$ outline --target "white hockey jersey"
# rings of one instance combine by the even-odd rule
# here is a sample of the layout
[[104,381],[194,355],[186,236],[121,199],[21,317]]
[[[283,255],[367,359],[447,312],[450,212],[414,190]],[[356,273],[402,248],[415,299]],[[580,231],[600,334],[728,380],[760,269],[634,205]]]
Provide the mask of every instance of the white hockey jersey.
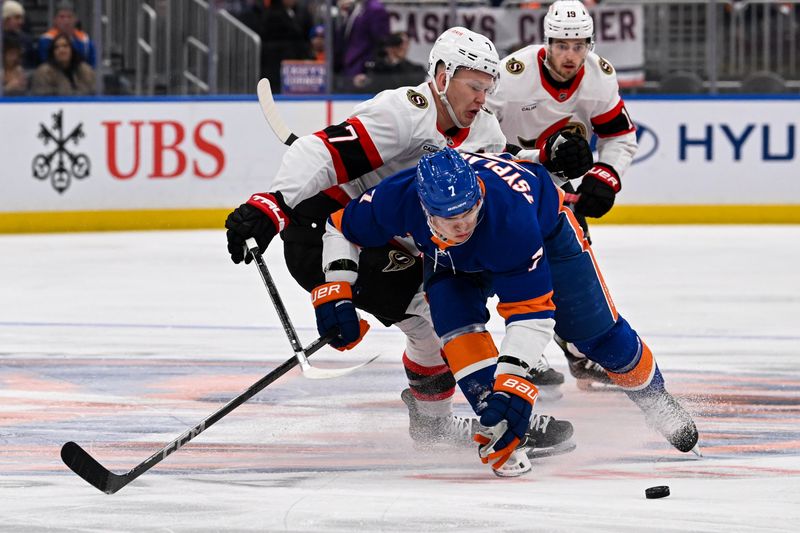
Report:
[[568,85],[551,83],[545,73],[545,45],[530,45],[501,60],[500,78],[496,92],[487,99],[487,108],[494,112],[509,143],[518,145],[526,149],[540,149],[551,134],[564,128],[570,129],[590,140],[593,132],[597,134],[598,161],[612,166],[620,176],[627,170],[637,149],[635,127],[628,114],[621,97],[615,72],[610,63],[593,52],[589,52],[584,65]]
[[303,200],[323,191],[343,204],[359,195],[393,173],[416,165],[420,157],[427,152],[434,152],[446,146],[465,151],[501,152],[505,146],[505,138],[495,117],[482,109],[469,128],[450,130],[446,133],[438,130],[436,122],[437,114],[432,91],[427,82],[415,87],[405,87],[381,92],[373,98],[358,105],[350,118],[340,124],[330,126],[312,135],[304,136],[295,141],[285,154],[270,190],[274,192],[280,191],[288,207],[294,207]]

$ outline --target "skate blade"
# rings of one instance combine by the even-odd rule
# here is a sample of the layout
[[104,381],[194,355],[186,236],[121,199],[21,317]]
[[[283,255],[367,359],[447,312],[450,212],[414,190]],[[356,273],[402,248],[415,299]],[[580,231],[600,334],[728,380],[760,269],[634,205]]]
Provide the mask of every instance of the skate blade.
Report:
[[695,454],[698,458],[704,458],[698,441],[695,445],[690,451]]
[[544,448],[537,448],[533,447],[526,450],[526,454],[529,459],[533,459],[556,456],[570,453],[576,449],[577,445],[573,440],[568,440],[555,446]]
[[559,400],[563,398],[563,394],[560,389],[560,385],[550,385],[546,386],[542,386],[538,387],[538,393],[537,402],[553,402]]
[[614,384],[608,383],[601,383],[591,379],[576,379],[577,388],[582,391],[591,392],[615,392],[622,391],[622,388]]

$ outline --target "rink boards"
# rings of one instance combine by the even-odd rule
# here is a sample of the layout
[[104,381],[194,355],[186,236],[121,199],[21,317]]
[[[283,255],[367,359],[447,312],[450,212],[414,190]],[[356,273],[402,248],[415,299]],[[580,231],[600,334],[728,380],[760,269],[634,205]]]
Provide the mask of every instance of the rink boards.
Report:
[[[220,227],[227,212],[254,192],[268,191],[286,147],[277,141],[265,122],[254,96],[240,98],[30,99],[6,100],[0,104],[2,176],[3,194],[0,198],[0,232]],[[627,98],[627,107],[638,128],[639,150],[626,176],[615,209],[601,222],[618,223],[800,223],[800,184],[795,178],[800,142],[797,111],[800,99],[795,96],[764,98]],[[307,134],[345,119],[360,100],[347,97],[328,100],[298,98],[278,101],[279,112],[297,135]]]

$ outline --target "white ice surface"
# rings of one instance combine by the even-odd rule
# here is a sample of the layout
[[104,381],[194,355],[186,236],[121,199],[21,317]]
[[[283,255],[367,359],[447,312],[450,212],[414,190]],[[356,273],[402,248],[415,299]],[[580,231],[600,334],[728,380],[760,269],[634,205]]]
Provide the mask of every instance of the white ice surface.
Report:
[[[536,460],[531,475],[513,480],[495,478],[469,448],[431,454],[415,450],[407,434],[407,411],[398,396],[406,381],[401,362],[402,335],[377,323],[354,354],[325,349],[312,358],[321,366],[351,365],[379,351],[383,356],[351,376],[325,381],[307,381],[294,370],[115,495],[102,494],[68,470],[58,457],[61,444],[74,439],[115,472],[126,471],[223,405],[292,354],[254,265],[233,265],[226,256],[224,232],[163,232],[0,236],[0,531],[520,531],[721,531],[800,532],[800,226],[594,227],[595,252],[620,310],[653,349],[669,387],[695,415],[706,457],[698,461],[676,451],[646,426],[636,407],[620,394],[578,391],[555,345],[547,353],[554,367],[568,374],[561,401],[537,404],[539,410],[574,422],[578,449],[569,454]],[[312,307],[283,267],[279,240],[269,249],[268,262],[304,343],[316,338]],[[645,500],[645,487],[668,484],[673,494],[662,500]],[[503,325],[495,319],[490,326],[500,339]]]

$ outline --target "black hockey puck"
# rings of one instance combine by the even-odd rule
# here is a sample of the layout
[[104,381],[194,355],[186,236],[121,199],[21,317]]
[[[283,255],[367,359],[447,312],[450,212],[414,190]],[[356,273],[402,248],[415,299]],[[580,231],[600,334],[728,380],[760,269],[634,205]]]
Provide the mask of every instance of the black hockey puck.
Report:
[[670,490],[668,486],[656,486],[645,489],[645,494],[647,499],[654,499],[666,497],[670,495]]

